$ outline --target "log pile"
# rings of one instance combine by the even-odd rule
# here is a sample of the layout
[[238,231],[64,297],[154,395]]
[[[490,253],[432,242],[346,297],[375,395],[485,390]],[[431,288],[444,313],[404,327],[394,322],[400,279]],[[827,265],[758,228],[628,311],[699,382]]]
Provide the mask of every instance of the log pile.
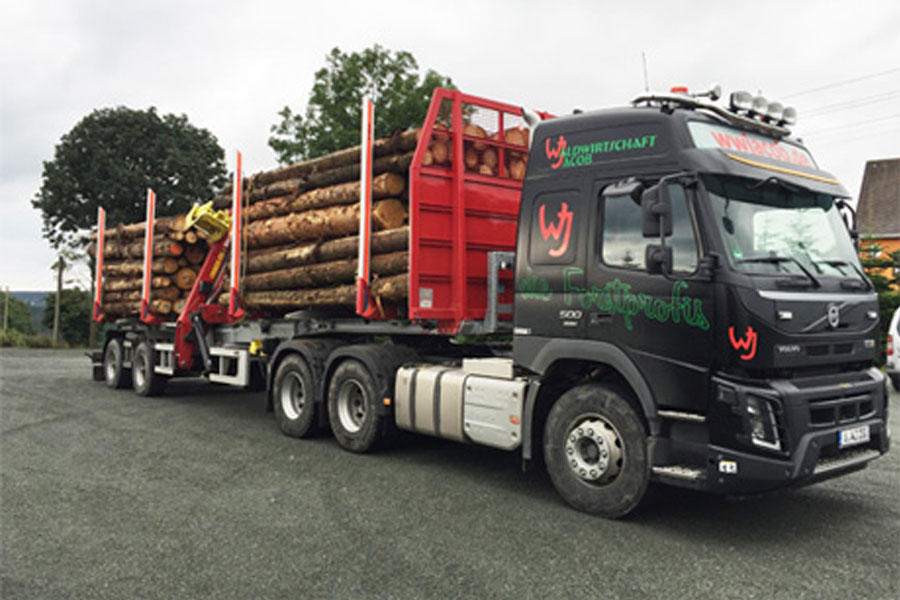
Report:
[[[339,308],[351,314],[355,304],[360,204],[360,146],[250,176],[243,181],[244,221],[241,296],[245,308],[256,314],[279,316],[290,311],[314,307]],[[372,280],[371,291],[377,309],[386,315],[405,305],[408,283],[408,190],[409,170],[421,131],[409,130],[375,141],[373,151],[371,265]],[[176,315],[206,253],[206,243],[192,231],[183,231],[184,217],[158,219],[154,237],[152,310],[161,315]],[[105,252],[103,310],[109,316],[137,314],[141,288],[144,224],[122,225],[107,232]],[[524,180],[528,149],[528,131],[517,128],[491,133],[476,125],[466,124],[463,131],[465,170],[484,175]],[[424,156],[424,167],[452,168],[452,138],[447,127],[436,126]],[[216,208],[231,207],[230,185],[212,200]],[[219,302],[227,302],[226,294],[220,294]]]
[[[355,304],[360,206],[359,160],[361,151],[358,146],[249,177],[244,184],[243,195],[245,199],[243,238],[245,253],[242,298],[245,309],[274,316],[302,308],[329,307],[349,312]],[[409,130],[375,141],[373,149],[371,268],[373,297],[380,308],[388,309],[406,298],[408,263],[408,172],[419,137],[419,130]],[[228,205],[231,189],[227,189],[213,202],[218,206]]]
[[[206,242],[194,231],[184,232],[185,215],[173,217],[163,217],[156,220],[154,231],[152,271],[150,294],[150,311],[163,318],[174,317],[178,313],[192,287],[207,251]],[[115,226],[106,231],[104,252],[102,310],[109,318],[136,315],[139,311],[143,279],[143,264],[145,222]]]
[[[506,177],[518,180],[524,180],[528,158],[529,130],[518,128],[508,128],[503,132],[490,133],[480,126],[473,123],[468,123],[463,126],[464,142],[464,161],[466,171],[488,176]],[[438,124],[435,128],[423,161],[424,166],[450,167],[452,154],[450,131],[446,126]],[[503,169],[500,168],[502,154]]]

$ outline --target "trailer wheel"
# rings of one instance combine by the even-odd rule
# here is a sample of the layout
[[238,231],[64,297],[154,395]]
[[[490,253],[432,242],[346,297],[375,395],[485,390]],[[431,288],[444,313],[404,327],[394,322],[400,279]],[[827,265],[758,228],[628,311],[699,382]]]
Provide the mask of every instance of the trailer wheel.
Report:
[[284,358],[279,365],[274,378],[272,395],[274,412],[281,431],[287,436],[302,438],[315,434],[318,430],[316,391],[318,386],[307,363],[301,355],[294,353]]
[[127,387],[131,385],[131,370],[124,367],[124,346],[121,338],[112,338],[107,344],[103,356],[103,380],[105,380],[107,386],[113,389],[119,389]]
[[551,409],[546,423],[544,437],[544,459],[553,484],[565,501],[578,510],[610,518],[617,518],[626,515],[637,507],[646,493],[649,479],[649,468],[646,447],[646,431],[641,420],[625,397],[613,387],[597,383],[576,386],[562,394]]
[[140,342],[135,350],[132,362],[133,366],[132,370],[133,388],[136,393],[142,396],[156,396],[161,394],[165,388],[167,378],[155,372],[155,352],[150,341],[145,340]]
[[388,425],[387,418],[379,414],[375,380],[365,366],[359,361],[352,359],[346,359],[336,368],[330,382],[328,394],[328,416],[335,438],[342,447],[353,452],[364,453],[376,448],[386,432]]

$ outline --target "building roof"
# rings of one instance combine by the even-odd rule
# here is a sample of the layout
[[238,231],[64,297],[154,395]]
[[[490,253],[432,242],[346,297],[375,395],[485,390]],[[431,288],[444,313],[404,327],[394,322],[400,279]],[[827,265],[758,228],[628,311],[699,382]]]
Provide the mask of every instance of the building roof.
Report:
[[868,236],[900,236],[900,158],[867,161],[861,186],[857,214],[857,226],[860,234]]

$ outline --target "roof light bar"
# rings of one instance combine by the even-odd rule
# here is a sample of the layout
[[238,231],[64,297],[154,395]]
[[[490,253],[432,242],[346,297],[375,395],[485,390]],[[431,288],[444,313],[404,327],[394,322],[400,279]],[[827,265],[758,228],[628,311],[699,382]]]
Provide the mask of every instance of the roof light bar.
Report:
[[765,97],[761,96],[757,96],[752,99],[751,113],[758,115],[764,115],[767,113],[769,102]]
[[785,107],[782,114],[781,120],[781,124],[792,125],[796,124],[797,120],[797,110],[793,107]]
[[780,122],[782,118],[784,110],[784,106],[778,102],[772,102],[768,104],[766,114],[766,118],[773,122]]

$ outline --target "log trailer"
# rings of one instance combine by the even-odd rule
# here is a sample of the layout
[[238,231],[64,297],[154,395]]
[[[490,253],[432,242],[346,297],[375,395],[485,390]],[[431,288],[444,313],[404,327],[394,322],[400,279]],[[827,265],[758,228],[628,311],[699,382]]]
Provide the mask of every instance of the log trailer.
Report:
[[[741,91],[719,104],[720,89],[694,94],[677,87],[669,93],[639,95],[630,106],[555,117],[449,90],[436,89],[409,173],[409,270],[407,306],[396,315],[374,309],[369,269],[372,108],[364,108],[357,315],[340,318],[310,309],[271,319],[243,313],[240,303],[241,173],[236,171],[232,213],[195,207],[189,220],[209,237],[211,248],[189,298],[174,324],[146,318],[118,319],[108,328],[103,351],[93,354],[94,377],[147,396],[161,393],[169,377],[202,375],[214,383],[267,389],[267,402],[284,434],[300,438],[329,428],[340,446],[355,453],[375,450],[394,428],[521,453],[525,463],[541,456],[559,494],[576,509],[614,518],[635,510],[650,485],[666,484],[737,496],[807,484],[861,469],[889,449],[887,380],[875,367],[878,300],[857,259],[848,193],[789,131],[797,116],[794,110]],[[525,118],[532,131],[525,181],[465,172],[463,152],[465,143],[481,141],[463,134],[472,107],[495,118],[497,132],[513,117]],[[423,164],[426,145],[448,105],[452,162],[448,169]],[[227,307],[214,302],[222,287],[223,263],[230,254],[231,276]],[[498,140],[495,144],[501,154],[517,148]]]

